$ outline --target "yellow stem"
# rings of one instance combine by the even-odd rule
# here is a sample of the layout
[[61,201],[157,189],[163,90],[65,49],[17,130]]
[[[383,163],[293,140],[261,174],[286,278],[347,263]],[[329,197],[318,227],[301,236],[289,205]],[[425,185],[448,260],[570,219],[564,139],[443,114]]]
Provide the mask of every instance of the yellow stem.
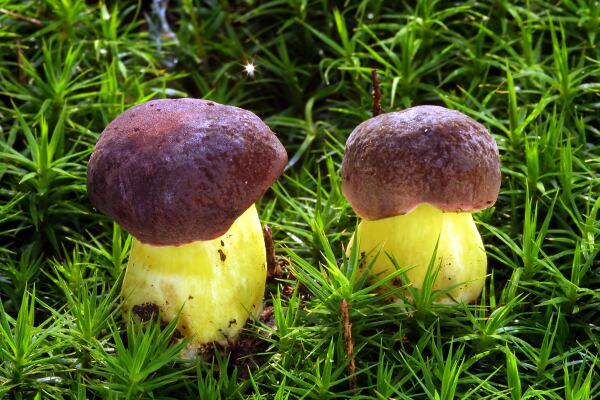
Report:
[[126,312],[130,312],[134,306],[148,304],[158,306],[161,319],[168,321],[176,317],[177,313],[181,310],[178,329],[185,336],[191,336],[191,348],[198,348],[205,344],[216,342],[224,345],[236,339],[248,318],[258,316],[262,304],[266,278],[266,257],[262,229],[254,204],[239,218],[223,236],[212,240],[195,242],[179,246],[153,246],[141,243],[134,239],[122,290]]
[[407,277],[411,284],[421,289],[438,237],[439,242],[434,266],[440,269],[433,289],[441,290],[458,285],[449,292],[450,297],[445,296],[438,301],[445,303],[453,303],[452,298],[460,302],[468,303],[477,299],[481,292],[485,279],[487,267],[487,259],[481,238],[470,213],[445,213],[434,207],[427,204],[422,204],[408,214],[372,221],[363,220],[359,225],[356,234],[359,238],[360,252],[366,254],[366,264],[377,256],[371,273],[383,276],[395,271],[394,265],[386,253],[395,258],[400,268],[414,267],[406,272]]

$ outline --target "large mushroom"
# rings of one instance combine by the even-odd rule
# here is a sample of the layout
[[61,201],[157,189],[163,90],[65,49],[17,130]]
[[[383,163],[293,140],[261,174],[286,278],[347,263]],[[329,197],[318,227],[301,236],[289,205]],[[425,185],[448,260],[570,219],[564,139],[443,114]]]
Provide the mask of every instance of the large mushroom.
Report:
[[190,337],[190,352],[197,351],[207,344],[215,342],[225,346],[235,341],[248,318],[257,316],[261,309],[266,277],[266,256],[261,224],[254,204],[281,174],[287,161],[285,149],[270,129],[254,114],[244,109],[196,99],[171,99],[152,101],[130,108],[110,123],[102,133],[90,159],[87,174],[89,196],[95,207],[115,220],[134,237],[122,290],[125,311],[145,314],[158,310],[163,320],[171,320],[180,312],[178,329],[182,335]]
[[383,114],[370,119],[357,126],[348,139],[342,169],[342,190],[352,207],[363,220],[358,226],[354,239],[369,262],[375,258],[371,273],[381,277],[396,270],[391,259],[395,259],[401,268],[410,268],[406,273],[409,283],[417,288],[421,288],[437,243],[437,251],[434,267],[440,269],[433,289],[449,291],[437,301],[444,303],[473,301],[480,295],[486,276],[487,260],[481,237],[477,230],[471,213],[492,206],[495,202],[500,188],[500,163],[496,142],[483,125],[460,112],[437,106],[418,106],[401,111]]

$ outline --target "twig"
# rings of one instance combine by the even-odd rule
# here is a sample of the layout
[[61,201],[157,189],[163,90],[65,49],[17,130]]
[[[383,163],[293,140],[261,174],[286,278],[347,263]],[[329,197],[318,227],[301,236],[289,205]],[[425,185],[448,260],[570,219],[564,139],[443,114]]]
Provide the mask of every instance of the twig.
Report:
[[382,113],[381,100],[381,93],[379,77],[378,77],[376,69],[372,69],[371,72],[373,91],[373,116],[377,116]]
[[345,351],[346,355],[350,360],[348,367],[348,372],[350,376],[349,385],[351,390],[357,389],[357,379],[355,374],[356,370],[354,355],[354,344],[352,338],[352,330],[351,332],[352,325],[350,320],[349,311],[350,307],[346,299],[342,299],[340,303],[342,315],[343,323],[343,328]]
[[43,23],[39,20],[34,18],[21,15],[9,10],[4,8],[0,8],[0,13],[3,14],[10,16],[16,19],[24,21],[37,26],[41,26],[42,24]]
[[279,263],[276,258],[274,244],[272,237],[272,233],[270,227],[266,224],[263,229],[263,234],[265,245],[266,250],[267,272],[267,279],[271,279],[275,277],[281,276],[282,271]]

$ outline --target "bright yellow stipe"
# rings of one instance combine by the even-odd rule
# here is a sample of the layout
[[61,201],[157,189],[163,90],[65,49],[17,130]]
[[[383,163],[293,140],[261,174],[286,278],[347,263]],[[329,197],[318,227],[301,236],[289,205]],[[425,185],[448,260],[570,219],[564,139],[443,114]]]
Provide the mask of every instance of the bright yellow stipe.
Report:
[[439,242],[434,267],[441,268],[433,289],[440,290],[459,284],[448,293],[450,297],[445,296],[437,299],[441,303],[453,303],[452,298],[459,302],[469,303],[477,299],[483,287],[487,268],[487,259],[481,238],[470,213],[445,213],[430,205],[422,204],[408,214],[372,221],[363,220],[359,225],[357,230],[360,246],[360,252],[367,255],[365,266],[377,255],[371,274],[384,276],[396,270],[386,253],[395,258],[400,268],[414,267],[407,271],[406,275],[410,283],[417,288],[421,287],[439,236]]
[[134,239],[122,290],[126,310],[130,311],[135,305],[154,304],[159,307],[161,320],[171,321],[181,309],[178,329],[183,335],[192,337],[189,351],[201,348],[203,344],[215,342],[225,345],[237,337],[249,316],[256,317],[262,305],[266,279],[266,257],[262,228],[254,204],[241,215],[224,235],[213,240],[195,242],[179,246],[154,246],[143,244]]

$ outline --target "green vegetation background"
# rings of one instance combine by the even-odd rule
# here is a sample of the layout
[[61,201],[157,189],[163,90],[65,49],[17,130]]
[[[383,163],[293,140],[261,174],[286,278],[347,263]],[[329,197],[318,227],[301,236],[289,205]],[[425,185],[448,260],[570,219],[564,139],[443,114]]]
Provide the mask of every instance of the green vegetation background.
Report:
[[[600,399],[600,263],[599,185],[600,145],[600,8],[596,0],[465,1],[333,1],[329,0],[173,1],[164,9],[151,2],[86,2],[82,0],[0,1],[0,398],[277,398],[518,399],[523,398]],[[266,300],[273,305],[277,330],[259,326],[259,353],[244,359],[224,353],[211,361],[187,364],[176,361],[178,346],[171,343],[171,327],[142,329],[119,312],[118,291],[130,244],[128,235],[92,208],[86,196],[85,166],[99,134],[110,120],[130,106],[156,97],[201,97],[250,109],[266,120],[285,145],[290,157],[289,169],[259,205],[263,221],[273,228],[278,255],[287,259],[303,290],[290,291],[296,281],[272,283]],[[378,69],[386,112],[421,104],[438,104],[457,109],[484,123],[497,139],[502,157],[503,187],[496,207],[475,215],[489,255],[489,278],[479,304],[440,307],[430,304],[436,293],[427,293],[413,306],[386,302],[356,270],[356,259],[343,259],[343,250],[358,221],[340,192],[339,172],[345,141],[354,126],[371,116],[370,68]],[[355,344],[357,390],[350,389],[340,310],[341,299],[348,300]],[[256,65],[254,78],[243,73],[245,63]]]

